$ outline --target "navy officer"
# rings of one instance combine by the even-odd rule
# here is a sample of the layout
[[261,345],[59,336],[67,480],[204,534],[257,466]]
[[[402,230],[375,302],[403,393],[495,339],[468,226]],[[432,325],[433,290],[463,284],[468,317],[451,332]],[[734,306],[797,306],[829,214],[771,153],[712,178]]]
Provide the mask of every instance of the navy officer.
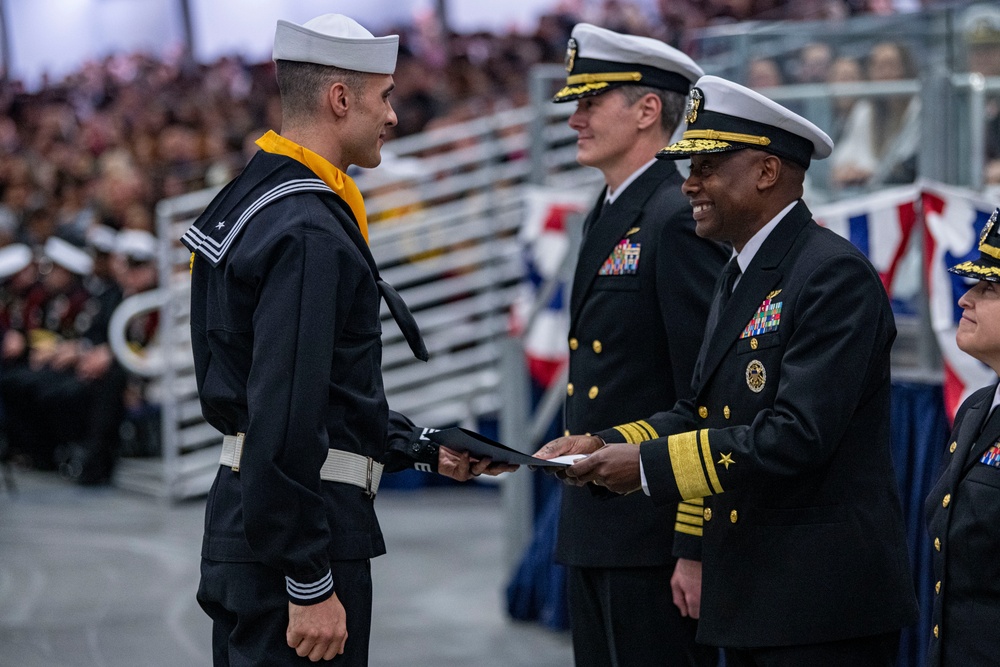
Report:
[[[934,600],[927,667],[984,667],[997,664],[1000,642],[995,633],[983,630],[1000,618],[1000,575],[996,565],[1000,547],[1000,436],[1000,416],[995,408],[1000,402],[1000,386],[995,382],[972,393],[960,406],[948,444],[944,471],[926,500],[925,511],[933,546]],[[958,348],[1000,373],[1000,209],[996,209],[984,229],[979,246],[980,257],[948,269],[953,273],[976,281],[957,303],[963,310],[955,338]]]
[[[673,162],[654,158],[682,121],[688,89],[704,72],[687,55],[655,39],[621,34],[582,22],[573,28],[567,51],[567,85],[555,94],[555,103],[577,103],[568,123],[577,133],[577,161],[601,171],[606,184],[586,219],[570,300],[569,373],[565,411],[566,433],[582,434],[608,428],[624,420],[639,419],[690,394],[693,368],[704,332],[713,283],[729,255],[722,245],[697,236],[691,209],[680,188],[683,179]],[[567,566],[569,608],[576,666],[611,667],[618,665],[715,665],[718,650],[695,643],[700,590],[701,500],[656,506],[637,496],[601,496],[582,488],[566,487],[562,494],[556,559]]]
[[698,641],[724,647],[729,667],[852,666],[890,667],[895,661],[901,628],[915,621],[917,610],[889,444],[890,351],[896,332],[888,299],[876,270],[851,243],[816,224],[802,199],[804,177],[812,159],[830,155],[831,139],[811,122],[747,88],[707,75],[692,88],[682,139],[660,151],[663,159],[691,158],[691,172],[684,185],[700,236],[731,243],[735,253],[719,278],[695,370],[693,397],[656,414],[584,436],[563,437],[548,444],[538,454],[544,458],[573,453],[590,454],[567,470],[568,480],[599,484],[621,493],[644,492],[655,505],[703,498],[703,572]]

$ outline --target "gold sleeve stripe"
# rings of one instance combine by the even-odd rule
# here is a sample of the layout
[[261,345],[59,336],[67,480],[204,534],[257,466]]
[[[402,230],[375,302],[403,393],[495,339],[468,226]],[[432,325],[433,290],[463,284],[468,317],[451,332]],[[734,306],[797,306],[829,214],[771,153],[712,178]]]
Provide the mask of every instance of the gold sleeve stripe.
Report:
[[678,507],[678,513],[689,514],[693,516],[697,516],[702,517],[703,511],[700,507],[684,504],[686,503],[681,503]]
[[633,444],[638,444],[644,441],[642,434],[632,423],[613,427],[622,434],[628,443]]
[[643,442],[647,440],[651,439],[649,433],[641,421],[633,422],[628,425],[633,428],[634,428],[636,432],[640,434]]
[[678,532],[699,537],[703,537],[703,528],[692,526],[686,524],[676,523],[675,526],[675,531]]
[[704,521],[703,517],[699,517],[686,515],[678,513],[676,520],[678,522],[692,525],[703,526]]
[[668,449],[672,468],[677,486],[682,499],[705,497],[712,493],[703,468],[698,448],[698,431],[693,431],[668,437]]
[[704,498],[693,498],[685,500],[680,504],[692,505],[700,507],[703,507],[704,503]]
[[631,423],[627,425],[633,435],[634,440],[633,441],[634,444],[639,444],[649,439],[646,434],[644,430],[639,427],[636,423]]
[[641,421],[635,422],[637,426],[645,430],[649,435],[648,439],[655,439],[660,437],[657,432],[649,423],[644,420],[639,420]]
[[707,428],[698,432],[698,439],[700,440],[706,471],[714,493],[719,494],[724,493],[714,464],[709,441],[709,434]]
[[621,425],[619,426],[615,426],[614,429],[621,433],[626,440],[626,442],[633,444],[628,430],[627,430],[625,425]]

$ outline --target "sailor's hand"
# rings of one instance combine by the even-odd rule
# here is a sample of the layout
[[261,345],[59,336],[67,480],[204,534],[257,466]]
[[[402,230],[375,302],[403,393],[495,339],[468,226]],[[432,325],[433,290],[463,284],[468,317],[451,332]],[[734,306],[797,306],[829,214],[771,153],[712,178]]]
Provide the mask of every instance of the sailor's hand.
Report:
[[335,592],[332,597],[316,605],[302,606],[288,602],[289,620],[286,636],[287,644],[293,648],[299,657],[307,657],[311,661],[330,660],[343,653],[347,639],[346,612]]

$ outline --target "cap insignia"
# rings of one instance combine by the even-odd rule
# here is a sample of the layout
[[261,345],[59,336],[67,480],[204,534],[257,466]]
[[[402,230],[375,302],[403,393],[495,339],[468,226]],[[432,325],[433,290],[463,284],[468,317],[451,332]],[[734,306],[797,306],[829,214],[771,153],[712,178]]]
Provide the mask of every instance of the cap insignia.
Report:
[[984,227],[982,231],[980,236],[979,245],[981,246],[985,243],[986,239],[995,223],[997,222],[999,209],[996,209],[993,213]]
[[577,41],[572,37],[568,40],[565,58],[565,68],[568,73],[572,71],[575,64],[575,60],[578,48]]
[[686,108],[685,118],[688,124],[692,124],[696,121],[698,111],[704,96],[699,88],[692,88],[690,92]]

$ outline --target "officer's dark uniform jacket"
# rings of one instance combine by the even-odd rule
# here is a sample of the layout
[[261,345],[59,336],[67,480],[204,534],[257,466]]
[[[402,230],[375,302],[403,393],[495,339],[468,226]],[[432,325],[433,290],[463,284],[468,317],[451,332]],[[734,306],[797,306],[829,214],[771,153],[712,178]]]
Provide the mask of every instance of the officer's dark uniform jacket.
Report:
[[[721,246],[697,237],[689,203],[679,190],[683,179],[672,162],[657,160],[610,204],[605,204],[603,191],[585,223],[586,234],[579,254],[570,306],[570,369],[565,408],[567,432],[578,434],[593,432],[627,420],[642,418],[691,394],[691,375],[702,339],[714,281],[729,253]],[[585,488],[564,487],[556,558],[562,563],[584,567],[636,567],[670,564],[674,524],[689,543],[680,555],[699,559],[701,527],[687,520],[701,522],[701,506],[683,513],[683,523],[675,523],[676,505],[657,507],[640,495],[599,497]]]
[[995,631],[1000,618],[1000,465],[1000,417],[995,415],[987,421],[996,389],[995,385],[975,391],[960,407],[949,444],[943,473],[926,500],[925,512],[932,541],[935,592],[928,667],[983,667],[997,665],[1000,660],[1000,644]]
[[290,599],[302,605],[328,599],[329,561],[367,559],[386,552],[371,496],[358,486],[320,481],[319,472],[331,447],[386,462],[388,472],[421,461],[436,461],[436,447],[421,444],[419,431],[405,418],[388,410],[381,377],[380,298],[369,250],[347,205],[305,166],[290,158],[261,151],[252,159],[242,174],[222,191],[182,239],[197,254],[192,263],[191,331],[199,393],[205,420],[224,434],[246,433],[238,472],[221,466],[208,498],[203,557],[214,561],[259,562],[282,571],[289,580]]
[[695,399],[681,401],[668,412],[598,433],[609,442],[656,440],[641,445],[641,457],[652,501],[660,505],[705,496],[702,595],[697,641],[717,646],[748,647],[811,644],[891,632],[915,621],[916,609],[899,500],[889,450],[890,348],[896,333],[889,303],[878,276],[866,258],[847,241],[816,225],[805,205],[800,201],[769,234],[742,276],[705,345],[702,372],[695,380]]

